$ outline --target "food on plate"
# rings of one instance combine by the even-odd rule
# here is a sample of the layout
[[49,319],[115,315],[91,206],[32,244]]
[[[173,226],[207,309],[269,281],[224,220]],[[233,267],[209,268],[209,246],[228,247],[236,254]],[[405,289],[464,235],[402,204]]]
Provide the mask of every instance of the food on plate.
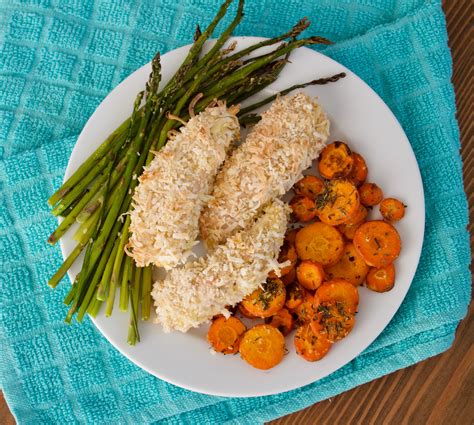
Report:
[[240,303],[247,312],[256,317],[265,318],[273,315],[283,308],[286,298],[286,291],[285,286],[281,280],[276,278],[268,278],[265,283],[262,284],[262,287],[258,288],[244,298]]
[[299,306],[303,301],[306,293],[302,287],[296,282],[293,282],[286,288],[287,298],[286,297],[285,307],[289,309],[289,310],[293,310]]
[[318,171],[323,178],[328,179],[342,178],[347,176],[351,172],[354,160],[350,149],[346,144],[340,141],[336,141],[328,145],[322,150],[318,160]]
[[265,208],[252,225],[228,238],[225,244],[217,246],[214,252],[170,271],[164,279],[155,282],[152,293],[155,303],[157,319],[166,333],[175,330],[184,332],[209,320],[218,314],[229,315],[226,305],[235,305],[264,282],[269,272],[280,268],[277,259],[279,250],[283,242],[286,229],[289,210],[288,206],[279,200],[275,200]]
[[399,256],[401,248],[401,239],[396,229],[390,224],[386,222],[378,220],[364,222],[356,231],[353,240],[354,245],[356,249],[368,265],[379,268],[389,265]]
[[285,308],[283,308],[280,310],[270,318],[266,319],[266,322],[272,326],[276,327],[283,335],[283,336],[287,336],[293,329],[294,325],[294,320],[292,314]]
[[294,339],[294,343],[297,354],[306,360],[311,362],[320,360],[328,353],[333,343],[324,335],[319,332],[314,332],[309,324],[305,324],[297,329]]
[[324,223],[333,226],[339,225],[348,222],[354,215],[358,213],[360,204],[359,197],[359,193],[353,183],[347,180],[333,180],[327,182],[322,194],[318,195],[316,201],[316,205],[319,219]]
[[[290,203],[293,212],[292,217],[298,221],[295,228],[287,230],[278,258],[279,263],[286,266],[280,270],[281,276],[270,292],[265,285],[250,294],[239,304],[238,309],[243,316],[250,319],[264,318],[266,323],[279,329],[283,336],[288,336],[295,327],[294,344],[298,355],[310,362],[322,359],[328,352],[333,344],[346,337],[354,329],[359,303],[359,286],[365,282],[368,289],[378,292],[390,291],[395,283],[395,269],[393,262],[400,251],[400,239],[394,227],[385,221],[375,220],[367,221],[370,204],[377,202],[383,191],[373,183],[364,183],[367,177],[367,166],[362,155],[350,151],[348,145],[339,143],[330,145],[320,157],[326,161],[321,168],[326,170],[326,177],[330,174],[328,170],[332,170],[332,179],[323,181],[319,177],[307,175],[294,184],[293,188],[296,194]],[[383,217],[387,220],[396,220],[401,202],[389,197],[380,204],[381,214],[395,212],[394,216]],[[313,200],[322,207],[318,212],[319,221],[306,223],[314,218],[307,214]],[[352,167],[348,175],[342,160],[353,157]],[[364,198],[364,203],[360,202],[359,190]],[[276,278],[276,272],[271,272],[269,278]]]
[[[195,153],[199,152],[199,140],[187,140],[179,131],[180,126],[199,120],[192,118],[220,100],[235,108],[278,79],[279,74],[291,60],[291,53],[299,47],[317,44],[331,44],[329,40],[316,36],[301,38],[301,34],[311,23],[304,17],[287,32],[240,49],[230,38],[233,31],[243,18],[244,0],[239,0],[234,18],[226,19],[232,0],[225,0],[210,23],[203,31],[197,26],[191,48],[186,51],[183,62],[173,69],[166,68],[166,84],[162,82],[162,59],[158,51],[149,65],[149,77],[132,103],[123,106],[131,109],[131,113],[69,177],[48,200],[53,215],[63,218],[48,239],[49,244],[55,244],[77,223],[73,239],[78,242],[48,283],[54,289],[76,261],[82,261],[80,273],[64,300],[69,307],[65,320],[68,324],[75,316],[80,323],[87,313],[95,318],[105,302],[105,316],[111,316],[117,294],[120,290],[119,310],[130,312],[128,344],[134,345],[139,339],[138,317],[145,321],[150,319],[153,266],[143,268],[138,265],[155,263],[168,268],[184,261],[195,240],[195,219],[202,200],[206,198],[208,177],[214,173],[205,166],[212,162],[210,169],[221,161],[221,153],[226,147],[218,147],[216,158],[210,158],[207,150],[193,158],[206,173],[174,176],[169,182],[169,193],[156,195],[150,175],[156,176],[163,171],[151,164],[155,156],[167,156],[161,152],[169,140],[184,140]],[[314,150],[301,147],[317,141],[322,144],[327,136],[327,121],[319,106],[311,101],[288,118],[283,136],[300,127],[313,119],[315,126],[295,134],[295,142],[286,145],[288,149],[301,144],[296,153],[306,158]],[[347,74],[342,72],[325,78],[312,78],[307,82],[301,82],[243,107],[237,115],[240,125],[255,123],[261,119],[255,110],[297,89],[336,82]],[[309,163],[282,163],[280,178],[272,182],[278,190],[287,177],[289,187]],[[163,161],[164,171],[195,171],[184,161]],[[137,210],[131,223],[133,211],[132,198],[140,180],[152,190],[139,189],[135,198]],[[259,212],[276,196],[272,193],[254,209]],[[272,131],[267,117],[259,127],[261,134]],[[167,221],[164,214],[174,207],[179,213]],[[231,234],[250,226],[257,213],[240,229],[231,229]],[[215,41],[205,55],[206,44],[214,35]],[[176,146],[176,151],[185,152],[186,146]],[[125,255],[125,248],[137,259]],[[151,172],[141,178],[144,168]],[[135,240],[129,241],[131,228]],[[276,104],[284,105],[286,100],[278,100]],[[216,35],[216,27],[224,30]],[[228,23],[222,28],[223,17]],[[306,97],[302,93],[293,99]],[[155,201],[160,198],[160,210]],[[154,241],[156,231],[160,240]],[[266,47],[265,54],[258,49]],[[285,158],[286,150],[279,159]]]
[[235,232],[247,227],[266,203],[288,191],[301,176],[303,170],[307,168],[323,147],[329,133],[329,120],[319,104],[302,92],[295,95],[277,98],[268,110],[262,113],[262,118],[250,131],[245,142],[234,150],[216,177],[212,198],[204,209],[200,219],[200,227],[201,235],[208,247],[212,248],[224,241]]
[[363,183],[359,188],[360,201],[362,205],[370,207],[378,204],[382,201],[383,197],[383,192],[381,188],[374,183]]
[[307,175],[295,183],[294,190],[297,195],[306,197],[315,200],[317,196],[323,192],[324,186],[324,182],[321,178],[311,175]]
[[347,180],[348,179],[353,182],[353,184],[357,187],[364,183],[367,178],[368,174],[368,169],[364,158],[359,154],[355,152],[352,152],[353,163],[352,168],[350,172],[347,176]]
[[296,271],[297,279],[301,286],[309,290],[316,290],[323,282],[325,278],[325,273],[324,268],[319,264],[308,260],[303,261],[297,266]]
[[395,279],[395,267],[393,263],[384,267],[378,268],[371,268],[367,276],[366,287],[376,292],[385,292],[389,291],[394,287]]
[[285,353],[285,339],[281,332],[275,327],[268,324],[262,324],[253,327],[246,332],[241,339],[239,351],[242,358],[253,367],[264,370],[270,369],[280,363]]
[[246,326],[237,318],[232,316],[228,318],[221,316],[217,316],[212,322],[208,331],[207,338],[213,349],[218,352],[225,354],[234,354],[238,352],[240,340],[246,330]]
[[296,251],[300,260],[310,260],[325,266],[337,263],[343,254],[344,241],[339,231],[335,228],[327,224],[320,222],[316,222],[300,229],[296,235],[295,242]]
[[236,115],[238,108],[232,107],[228,108],[222,103],[217,106],[210,107],[192,118],[179,130],[155,156],[139,178],[139,183],[133,196],[130,227],[130,235],[126,252],[134,259],[137,266],[142,267],[152,264],[169,270],[179,264],[183,264],[192,253],[191,249],[196,245],[199,228],[198,223],[202,208],[208,200],[217,171],[224,161],[229,150],[240,135],[240,126]]
[[405,210],[406,206],[402,202],[397,199],[393,198],[384,198],[380,204],[379,210],[384,220],[391,222],[399,221],[403,218],[405,214]]
[[336,279],[344,279],[356,286],[361,285],[364,281],[368,273],[370,268],[366,263],[364,259],[355,248],[354,243],[346,243],[343,254],[340,260],[336,264],[326,267],[325,270],[329,280]]
[[290,202],[290,206],[292,210],[292,214],[296,221],[303,222],[307,222],[313,220],[317,215],[317,211],[315,202],[311,199],[307,197],[301,196],[295,196]]

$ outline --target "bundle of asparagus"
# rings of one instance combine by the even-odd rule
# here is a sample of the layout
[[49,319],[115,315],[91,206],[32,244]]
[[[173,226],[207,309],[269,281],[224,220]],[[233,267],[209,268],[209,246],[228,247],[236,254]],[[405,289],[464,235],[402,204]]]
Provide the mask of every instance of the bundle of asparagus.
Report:
[[[117,288],[120,288],[120,309],[126,312],[130,305],[130,318],[128,341],[132,345],[139,341],[138,315],[140,304],[142,321],[150,318],[152,274],[151,267],[138,268],[129,256],[123,254],[129,235],[130,216],[126,214],[131,208],[132,196],[143,169],[152,159],[152,152],[161,149],[167,141],[169,131],[178,128],[187,117],[191,102],[195,112],[200,112],[216,99],[225,100],[228,105],[240,103],[275,81],[287,62],[290,52],[301,46],[330,42],[322,37],[295,38],[310,25],[304,18],[285,34],[258,43],[235,53],[235,43],[223,49],[232,32],[242,19],[244,0],[239,1],[236,16],[206,54],[201,54],[204,45],[228,10],[232,0],[226,0],[204,33],[197,26],[193,44],[184,61],[169,82],[161,89],[161,69],[159,52],[152,61],[152,69],[144,90],[137,95],[131,116],[121,124],[48,200],[54,216],[61,216],[63,220],[47,240],[53,246],[76,221],[80,225],[74,236],[78,243],[49,282],[50,287],[56,287],[82,251],[86,250],[82,267],[64,301],[70,307],[65,320],[69,324],[75,314],[79,322],[83,320],[85,313],[96,316],[103,302],[106,302],[105,315],[111,316]],[[248,113],[273,100],[276,95],[241,110],[239,116],[241,124],[256,122],[260,117]],[[301,87],[335,81],[345,75],[338,74],[329,78],[315,80],[288,88],[282,94]],[[251,53],[263,47],[277,45],[271,52],[259,56],[249,57]]]

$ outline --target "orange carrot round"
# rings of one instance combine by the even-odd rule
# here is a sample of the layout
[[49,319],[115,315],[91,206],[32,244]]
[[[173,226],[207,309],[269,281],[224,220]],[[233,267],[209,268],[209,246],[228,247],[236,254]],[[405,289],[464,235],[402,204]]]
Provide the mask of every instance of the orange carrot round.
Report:
[[246,326],[237,318],[232,316],[226,319],[224,316],[219,316],[213,320],[211,325],[208,330],[207,339],[215,351],[225,354],[233,354],[238,351],[240,339],[246,330]]
[[367,276],[366,286],[370,289],[376,292],[385,292],[389,291],[394,287],[395,279],[395,268],[393,264],[388,264],[390,265],[380,268],[372,268],[369,272]]
[[400,237],[396,229],[389,223],[377,220],[375,221],[369,221],[359,226],[354,235],[353,242],[356,249],[368,265],[379,268],[389,265],[399,256],[401,248],[401,242]]
[[378,204],[382,201],[383,197],[383,192],[381,188],[374,183],[363,183],[359,188],[360,202],[365,206],[374,206]]
[[298,256],[301,260],[308,260],[325,265],[335,264],[341,257],[343,253],[344,242],[342,236],[337,229],[321,222],[317,222],[306,226],[296,233],[295,245]]
[[340,302],[334,302],[332,303],[320,303],[317,308],[316,314],[314,320],[309,324],[314,332],[319,332],[327,337],[328,341],[335,342],[347,336],[353,328],[355,323],[355,313],[351,312],[346,306],[346,305]]
[[388,221],[392,222],[401,220],[405,214],[405,206],[402,202],[397,199],[393,198],[386,198],[380,203],[379,210],[383,218]]
[[366,180],[368,173],[368,169],[365,161],[363,157],[359,154],[355,152],[352,152],[353,161],[353,165],[351,171],[348,175],[347,178],[353,182],[356,187],[359,187]]
[[345,246],[343,255],[339,261],[339,262],[331,266],[324,268],[329,279],[335,279],[337,278],[346,280],[356,286],[362,284],[366,277],[369,271],[369,267],[362,256],[357,251],[353,243],[349,243]]
[[297,195],[302,196],[309,198],[313,200],[322,192],[324,188],[324,184],[323,180],[315,176],[309,175],[304,177],[297,182],[295,184],[293,188]]
[[243,336],[240,343],[239,351],[242,358],[253,367],[264,370],[270,369],[280,363],[285,353],[285,339],[281,332],[276,328],[268,324],[261,324],[249,329]]
[[359,302],[359,298],[358,289],[348,281],[341,279],[333,279],[333,280],[326,282],[318,288],[315,295],[315,299],[321,304],[331,304],[340,303],[349,312],[355,313],[357,310]]
[[327,179],[341,178],[347,176],[351,170],[354,162],[351,151],[345,143],[337,141],[326,146],[321,152],[320,157],[319,155],[318,169],[321,176]]
[[334,180],[327,183],[323,193],[317,197],[316,201],[317,213],[320,220],[328,225],[335,226],[346,222],[353,218],[359,209],[360,202],[359,199],[359,192],[352,182],[345,180]]
[[292,312],[296,317],[296,322],[298,326],[299,326],[305,323],[310,323],[314,319],[316,312],[317,302],[312,294],[306,292],[302,303],[292,310]]
[[307,222],[313,220],[317,215],[317,211],[315,203],[313,200],[307,197],[300,196],[296,196],[291,200],[289,204],[292,210],[292,214],[296,221],[303,222]]
[[293,330],[294,322],[293,316],[291,314],[285,307],[278,312],[270,318],[266,319],[266,322],[275,327],[285,336],[286,336]]
[[333,344],[328,340],[326,336],[318,332],[313,332],[310,325],[306,324],[297,329],[294,340],[295,347],[297,354],[306,360],[311,362],[319,360],[323,358],[327,354]]
[[269,317],[276,313],[284,306],[286,298],[286,290],[283,282],[279,279],[269,279],[261,286],[264,288],[259,288],[244,298],[241,303],[250,314],[262,318]]
[[325,275],[323,267],[319,264],[308,260],[302,262],[297,266],[296,271],[297,279],[300,284],[305,288],[309,290],[316,290],[323,282]]

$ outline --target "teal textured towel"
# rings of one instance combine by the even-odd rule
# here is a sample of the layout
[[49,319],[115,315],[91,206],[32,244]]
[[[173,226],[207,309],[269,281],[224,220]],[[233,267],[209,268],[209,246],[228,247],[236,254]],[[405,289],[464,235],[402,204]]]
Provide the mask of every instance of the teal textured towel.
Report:
[[197,394],[160,381],[129,362],[106,341],[87,319],[83,325],[65,325],[62,301],[69,284],[66,278],[55,292],[46,286],[47,279],[61,263],[59,248],[49,248],[45,242],[56,222],[48,212],[46,200],[60,183],[72,148],[85,122],[106,94],[120,81],[151,58],[156,50],[166,51],[190,42],[195,24],[207,25],[217,8],[214,0],[163,0],[151,1],[115,0],[0,0],[0,383],[11,410],[21,424],[60,423],[206,423],[253,424],[284,415],[446,350],[452,343],[457,324],[465,315],[470,297],[469,248],[466,199],[463,188],[453,89],[450,82],[451,68],[444,18],[439,1],[407,0],[328,0],[298,1],[247,0],[244,20],[236,34],[242,35],[272,36],[285,30],[304,15],[314,23],[311,32],[326,36],[338,44],[324,48],[324,53],[347,66],[372,86],[392,109],[406,131],[418,159],[424,183],[426,202],[426,235],[419,268],[405,302],[386,330],[363,354],[338,371],[316,383],[285,394],[249,399],[228,399]]

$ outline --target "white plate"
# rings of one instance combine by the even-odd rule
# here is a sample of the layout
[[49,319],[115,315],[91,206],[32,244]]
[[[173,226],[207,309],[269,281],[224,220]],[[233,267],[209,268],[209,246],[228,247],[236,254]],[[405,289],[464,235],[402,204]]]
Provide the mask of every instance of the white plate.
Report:
[[[304,92],[317,97],[329,116],[331,123],[331,140],[346,140],[353,149],[365,156],[369,169],[369,181],[377,182],[383,189],[386,195],[401,198],[408,206],[406,216],[397,226],[403,242],[403,249],[396,263],[397,275],[395,288],[388,293],[377,294],[360,287],[360,304],[355,327],[349,336],[335,345],[323,360],[313,363],[306,362],[295,354],[292,339],[286,338],[290,352],[278,366],[268,371],[255,370],[237,356],[211,355],[206,337],[207,325],[186,334],[176,333],[164,334],[159,326],[148,323],[140,323],[141,342],[133,348],[126,343],[129,315],[118,311],[117,304],[112,317],[107,319],[102,313],[93,321],[102,334],[123,354],[133,362],[150,373],[164,380],[184,388],[203,393],[222,396],[262,396],[291,390],[311,383],[328,375],[348,363],[372,343],[388,324],[404,299],[414,276],[421,252],[424,230],[424,199],[422,181],[415,157],[404,131],[390,110],[374,91],[352,72],[328,57],[307,48],[301,48],[291,54],[291,62],[285,68],[277,82],[264,91],[265,96],[297,83],[346,71],[347,77],[337,83],[306,88]],[[150,71],[148,63],[128,77],[107,96],[88,121],[79,137],[68,164],[64,178],[68,178],[105,138],[130,114],[136,93],[142,89]],[[167,81],[182,61],[189,48],[185,46],[162,56],[163,82]],[[63,256],[68,256],[75,244],[71,230],[61,241]],[[263,39],[254,37],[236,37],[239,48],[244,48]],[[72,281],[80,268],[80,258],[68,272]]]

